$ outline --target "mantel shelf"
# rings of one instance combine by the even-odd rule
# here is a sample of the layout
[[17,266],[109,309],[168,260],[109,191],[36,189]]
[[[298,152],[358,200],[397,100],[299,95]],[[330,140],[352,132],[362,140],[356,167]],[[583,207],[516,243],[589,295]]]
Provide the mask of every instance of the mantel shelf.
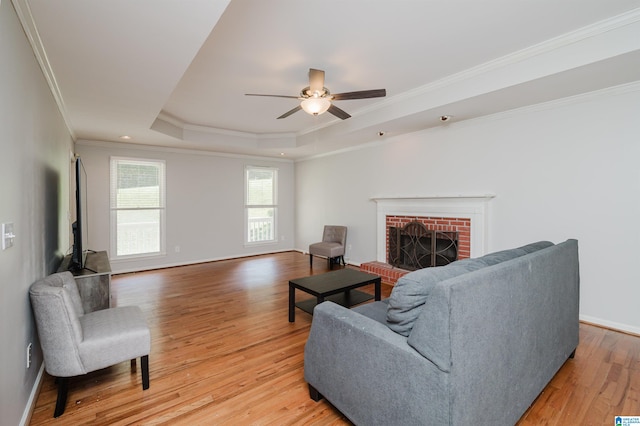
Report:
[[496,197],[496,194],[490,194],[472,195],[459,194],[451,195],[428,195],[422,196],[418,195],[402,196],[386,196],[372,197],[371,200],[376,201],[386,201],[409,200],[429,200],[450,199],[473,200],[471,199],[480,200],[489,200]]

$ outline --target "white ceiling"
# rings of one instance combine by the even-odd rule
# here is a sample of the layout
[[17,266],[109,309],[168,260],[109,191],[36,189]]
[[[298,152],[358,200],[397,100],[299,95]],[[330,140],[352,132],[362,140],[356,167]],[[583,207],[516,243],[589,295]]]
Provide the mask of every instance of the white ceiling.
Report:
[[[75,139],[197,149],[230,153],[295,158],[319,154],[376,140],[378,131],[385,131],[384,138],[444,124],[437,118],[442,114],[453,115],[450,123],[640,80],[640,0],[347,0],[135,0],[12,0]],[[244,96],[246,92],[296,96],[308,83],[307,72],[310,67],[326,70],[325,86],[333,93],[386,88],[387,98],[336,101],[336,105],[353,115],[343,122],[328,113],[315,117],[300,111],[281,121],[275,118],[296,106],[296,99]],[[121,135],[129,135],[133,139],[122,142]]]

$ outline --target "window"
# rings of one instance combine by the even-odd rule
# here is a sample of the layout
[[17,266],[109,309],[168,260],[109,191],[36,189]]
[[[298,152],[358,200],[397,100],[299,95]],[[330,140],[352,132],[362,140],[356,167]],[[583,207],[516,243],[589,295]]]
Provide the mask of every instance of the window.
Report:
[[275,242],[276,228],[277,198],[277,169],[273,168],[247,166],[245,170],[245,206],[246,232],[245,243],[256,243]]
[[111,254],[115,254],[115,258],[147,256],[164,254],[165,183],[165,165],[164,161],[123,158],[112,157],[110,167],[110,180],[111,192],[110,197],[111,219]]

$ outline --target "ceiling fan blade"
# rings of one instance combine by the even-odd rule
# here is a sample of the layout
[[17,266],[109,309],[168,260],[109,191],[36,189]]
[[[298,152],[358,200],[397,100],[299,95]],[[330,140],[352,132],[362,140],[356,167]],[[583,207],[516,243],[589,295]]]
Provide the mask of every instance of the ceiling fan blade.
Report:
[[337,117],[343,120],[350,118],[351,116],[350,114],[332,104],[328,109],[327,111]]
[[261,94],[244,94],[247,96],[255,96],[270,97],[289,98],[297,99],[300,97],[296,96],[280,95]]
[[309,71],[309,89],[311,93],[317,92],[322,93],[324,88],[325,72],[321,70],[310,68]]
[[302,109],[300,105],[299,105],[294,108],[278,117],[276,118],[278,119],[282,119],[287,117]]
[[350,100],[371,98],[384,97],[386,96],[386,89],[376,89],[374,90],[369,90],[349,92],[341,93],[332,95],[332,100]]

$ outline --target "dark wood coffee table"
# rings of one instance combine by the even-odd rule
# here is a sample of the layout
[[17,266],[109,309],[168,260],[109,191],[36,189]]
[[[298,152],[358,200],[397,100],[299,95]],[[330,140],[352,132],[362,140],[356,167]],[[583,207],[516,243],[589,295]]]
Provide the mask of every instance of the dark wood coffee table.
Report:
[[[374,298],[369,294],[354,289],[370,284],[375,284],[375,301],[381,300],[381,277],[353,269],[346,268],[322,274],[294,279],[289,281],[289,322],[295,322],[295,306],[312,315],[316,305],[326,300],[332,301],[346,307],[350,307]],[[315,296],[315,299],[295,303],[295,288]]]

